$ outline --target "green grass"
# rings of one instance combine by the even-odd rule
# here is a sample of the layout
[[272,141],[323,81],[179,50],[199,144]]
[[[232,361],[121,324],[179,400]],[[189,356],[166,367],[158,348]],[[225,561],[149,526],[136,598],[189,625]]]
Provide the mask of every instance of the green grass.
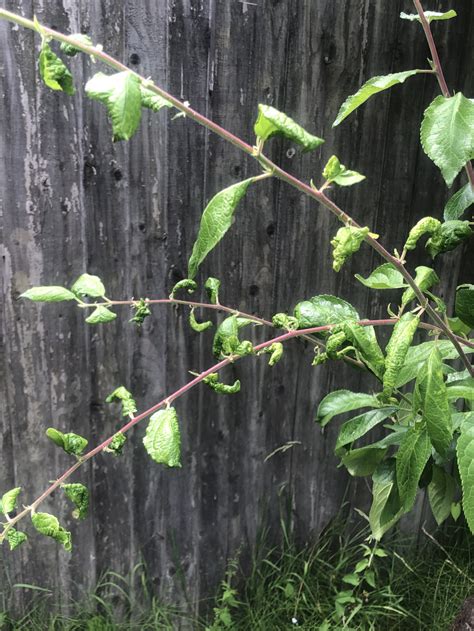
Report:
[[347,603],[343,616],[335,617],[335,596],[342,590],[351,590],[352,586],[341,579],[348,574],[354,577],[354,567],[363,558],[366,531],[348,535],[342,523],[332,526],[316,543],[301,547],[296,544],[283,527],[282,544],[269,550],[263,537],[246,572],[239,566],[238,559],[231,562],[207,621],[193,617],[191,613],[160,601],[152,595],[143,565],[137,566],[131,576],[125,578],[113,572],[106,573],[92,594],[81,602],[71,604],[66,613],[52,613],[52,596],[36,590],[29,610],[20,618],[10,619],[7,612],[8,594],[3,595],[3,613],[0,599],[0,629],[45,631],[80,630],[88,631],[173,629],[233,629],[237,631],[263,631],[301,629],[317,631],[321,629],[445,631],[456,616],[465,598],[474,593],[474,539],[461,528],[453,528],[433,540],[423,533],[416,551],[413,539],[383,544],[388,556],[374,557],[375,567],[373,587],[366,582],[355,588],[356,603]]

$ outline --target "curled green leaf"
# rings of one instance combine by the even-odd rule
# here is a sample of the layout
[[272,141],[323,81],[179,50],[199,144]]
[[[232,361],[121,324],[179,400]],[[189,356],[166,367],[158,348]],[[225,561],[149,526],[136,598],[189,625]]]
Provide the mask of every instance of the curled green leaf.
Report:
[[186,278],[177,282],[173,287],[170,295],[170,299],[174,299],[177,292],[181,290],[187,290],[188,293],[191,294],[197,289],[197,283],[190,278]]
[[28,537],[25,533],[18,531],[14,528],[10,528],[7,533],[6,537],[10,547],[11,552],[22,544],[27,541]]
[[133,303],[133,307],[135,310],[134,316],[128,321],[131,323],[135,323],[139,329],[143,324],[144,320],[151,315],[151,311],[146,300],[142,298],[137,302]]
[[138,128],[141,118],[142,93],[139,78],[130,71],[124,71],[110,75],[106,75],[100,72],[94,75],[87,83],[85,87],[86,93],[89,98],[100,101],[105,104],[112,123],[113,141],[126,140],[131,138]]
[[136,403],[131,393],[123,386],[118,386],[111,394],[107,396],[106,401],[107,403],[111,403],[115,401],[120,401],[122,408],[122,415],[125,417],[132,417],[137,412],[137,408]]
[[278,363],[283,355],[284,349],[283,344],[279,342],[275,342],[270,345],[262,350],[259,354],[263,353],[270,354],[268,365],[273,366]]
[[354,171],[347,169],[334,154],[328,161],[323,171],[323,176],[328,183],[334,182],[340,186],[351,186],[364,180],[366,177]]
[[[360,320],[359,314],[351,304],[340,298],[330,295],[323,294],[311,298],[297,304],[294,309],[294,316],[297,320],[299,329],[338,324],[348,321],[356,321]],[[322,333],[326,337],[329,333]]]
[[219,290],[221,283],[218,279],[213,277],[209,277],[206,281],[204,286],[211,304],[219,304]]
[[419,324],[419,318],[410,312],[404,314],[395,325],[390,339],[386,349],[385,370],[383,377],[383,389],[382,398],[387,401],[391,396],[396,383],[399,376],[399,372],[403,366],[414,336]]
[[123,449],[127,439],[123,433],[119,432],[113,436],[112,440],[107,447],[103,448],[105,452],[113,453],[116,456],[122,455]]
[[195,310],[193,307],[190,312],[189,319],[189,323],[192,329],[197,332],[202,332],[213,326],[213,325],[212,321],[199,322],[196,320],[194,312]]
[[404,250],[410,251],[415,249],[418,241],[424,234],[432,234],[436,232],[440,227],[441,223],[438,219],[431,217],[424,217],[417,222],[411,229],[408,236],[407,240],[404,246]]
[[346,226],[339,229],[334,238],[332,239],[331,244],[333,247],[333,270],[339,272],[346,260],[359,250],[362,243],[370,232],[369,227],[359,228],[351,226]]
[[147,452],[154,461],[169,467],[181,467],[180,457],[181,455],[181,439],[177,414],[175,408],[171,407],[164,410],[160,410],[151,416],[143,442]]
[[299,324],[297,318],[284,313],[276,313],[272,318],[272,323],[275,328],[280,328],[290,330],[295,330],[299,328]]
[[46,86],[54,90],[64,91],[67,95],[73,95],[75,91],[74,88],[72,75],[64,63],[51,49],[44,38],[39,57],[39,68],[41,77]]
[[44,535],[52,538],[63,545],[66,551],[72,551],[71,533],[61,527],[58,520],[55,516],[48,513],[40,512],[34,513],[32,513],[31,518],[33,525],[37,531]]
[[222,394],[234,394],[239,392],[241,387],[240,380],[236,380],[232,385],[226,384],[220,382],[218,373],[212,373],[204,378],[202,382],[210,387],[216,392]]
[[117,314],[113,312],[105,306],[97,306],[92,312],[85,320],[86,323],[91,324],[96,324],[107,323],[112,321],[116,319]]
[[76,519],[84,519],[87,517],[89,505],[89,491],[82,483],[66,483],[61,485],[61,487],[64,491],[67,497],[71,500],[75,507],[75,509],[71,515]]
[[[420,266],[416,268],[415,282],[419,289],[424,292],[429,289],[434,285],[440,282],[439,277],[433,269],[425,266]],[[412,287],[408,287],[402,296],[401,304],[404,306],[408,304],[417,297]]]
[[253,321],[247,318],[238,317],[234,315],[223,320],[216,331],[213,342],[213,353],[216,358],[225,357],[236,354],[248,354],[243,351],[249,350],[248,346],[244,348],[239,338],[239,330],[253,323]]
[[88,440],[74,433],[64,433],[53,428],[48,428],[46,432],[47,437],[66,452],[71,455],[79,456],[84,450],[88,443]]
[[5,493],[2,497],[0,503],[0,511],[6,515],[12,512],[16,509],[17,499],[21,491],[21,487],[16,487]]
[[323,144],[324,140],[309,133],[302,127],[285,114],[281,112],[269,105],[259,104],[258,109],[259,111],[257,120],[254,126],[255,135],[264,141],[275,135],[280,134],[301,145],[305,151],[313,150]]
[[465,240],[470,237],[473,233],[468,221],[452,220],[442,223],[438,229],[426,243],[426,248],[433,260],[438,254],[453,250]]
[[84,273],[75,281],[70,290],[78,297],[87,296],[94,298],[103,297],[105,296],[105,288],[100,278],[97,276]]
[[[78,53],[82,51],[72,44],[68,42],[62,42],[60,46],[60,51],[68,56],[73,57]],[[86,34],[76,33],[69,36],[69,38],[74,40],[80,44],[91,47],[94,45],[90,37]]]

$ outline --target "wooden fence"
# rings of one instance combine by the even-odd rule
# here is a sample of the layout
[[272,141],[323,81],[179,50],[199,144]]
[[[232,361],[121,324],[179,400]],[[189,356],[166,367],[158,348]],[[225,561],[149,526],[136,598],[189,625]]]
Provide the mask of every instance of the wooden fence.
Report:
[[[145,112],[139,133],[128,143],[113,143],[104,107],[85,98],[82,84],[102,67],[80,55],[70,62],[78,90],[72,98],[46,89],[39,81],[36,62],[39,40],[32,32],[0,22],[0,200],[3,222],[2,380],[0,426],[0,488],[24,487],[23,502],[33,499],[69,462],[43,435],[49,425],[85,434],[93,445],[113,432],[120,420],[104,399],[119,383],[131,388],[143,410],[190,378],[188,372],[211,366],[211,332],[199,336],[188,329],[186,309],[158,307],[140,332],[130,324],[127,307],[110,326],[85,326],[82,312],[67,303],[40,306],[17,299],[22,291],[36,284],[68,285],[84,271],[101,275],[110,297],[165,297],[174,283],[184,276],[202,210],[213,193],[258,171],[254,162],[189,120]],[[426,214],[440,215],[448,194],[438,171],[421,151],[417,128],[424,109],[439,89],[431,76],[422,75],[374,99],[337,129],[330,127],[343,100],[371,75],[425,66],[428,53],[419,25],[399,20],[399,11],[412,9],[410,1],[332,0],[91,0],[4,0],[4,6],[65,32],[87,32],[107,51],[251,143],[258,102],[272,104],[327,140],[319,152],[303,155],[286,141],[273,140],[268,147],[271,158],[306,180],[315,177],[333,152],[368,178],[354,189],[333,192],[334,198],[393,247],[400,246],[413,222]],[[102,455],[78,477],[92,488],[92,516],[85,522],[72,525],[74,548],[72,555],[33,535],[30,544],[12,554],[3,549],[2,587],[15,582],[39,584],[65,599],[94,583],[99,573],[108,567],[123,574],[143,558],[157,591],[174,597],[178,588],[172,577],[182,571],[191,602],[209,594],[221,578],[225,564],[239,546],[249,549],[263,524],[278,539],[280,513],[290,517],[296,535],[303,540],[322,529],[337,512],[344,495],[349,507],[368,508],[365,481],[349,481],[333,455],[335,427],[322,432],[313,422],[314,406],[329,389],[371,387],[365,376],[344,365],[311,368],[312,349],[297,341],[288,345],[284,360],[271,370],[264,361],[245,360],[227,370],[226,377],[243,381],[241,394],[222,398],[199,387],[177,402],[184,439],[183,469],[166,471],[149,460],[142,447],[143,426],[134,431],[121,460]],[[234,227],[203,265],[201,279],[211,274],[222,279],[222,302],[267,317],[317,293],[333,293],[353,302],[364,316],[384,317],[387,295],[371,294],[354,279],[355,271],[367,275],[380,261],[366,246],[338,275],[331,270],[330,240],[338,224],[323,208],[283,183],[265,181],[252,188],[240,206]],[[460,18],[434,26],[450,85],[473,95],[472,59],[474,7],[466,0],[455,3]],[[444,298],[452,302],[454,283],[473,277],[472,253],[445,255],[441,273]],[[58,493],[47,505],[65,521],[70,507]],[[265,461],[267,455],[289,441],[300,441],[296,446]],[[448,8],[446,2],[433,2],[429,9]],[[263,340],[269,331],[258,330],[255,339]],[[409,265],[426,261],[422,254]]]

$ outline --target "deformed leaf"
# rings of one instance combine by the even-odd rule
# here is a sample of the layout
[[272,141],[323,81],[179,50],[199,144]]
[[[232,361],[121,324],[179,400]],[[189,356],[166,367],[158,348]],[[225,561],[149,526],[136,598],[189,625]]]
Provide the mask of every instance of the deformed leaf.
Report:
[[241,385],[240,380],[237,380],[231,385],[220,382],[218,373],[212,373],[203,379],[203,383],[210,386],[215,392],[222,394],[234,394],[239,392]]
[[257,137],[265,141],[271,137],[278,134],[282,135],[302,146],[306,151],[313,150],[323,144],[324,140],[309,133],[302,127],[285,114],[281,112],[269,105],[259,104],[258,108],[259,112],[257,120],[254,126],[254,130]]
[[454,249],[473,234],[468,221],[451,220],[442,223],[438,229],[426,243],[426,248],[433,260],[438,254],[450,251]]
[[58,520],[55,516],[48,513],[40,512],[36,512],[31,514],[31,518],[33,525],[37,531],[44,535],[52,538],[62,544],[66,551],[72,551],[71,533],[61,527]]
[[462,321],[472,329],[474,328],[474,284],[464,284],[457,287],[456,295],[455,308],[456,316],[460,318]]
[[397,378],[400,370],[403,366],[417,328],[419,323],[419,317],[415,316],[410,312],[402,315],[395,326],[386,349],[385,371],[383,377],[383,397],[386,399],[390,397],[397,382]]
[[418,483],[427,462],[431,454],[431,444],[428,432],[424,429],[419,429],[412,426],[406,433],[397,453],[396,460],[396,468],[397,480],[400,496],[403,506],[405,512],[410,511],[414,504],[418,488]]
[[112,440],[107,447],[104,448],[104,451],[107,452],[112,453],[117,456],[122,455],[123,448],[125,443],[127,439],[123,433],[119,432],[113,436]]
[[216,194],[211,200],[203,212],[197,238],[194,244],[191,256],[188,265],[188,276],[190,279],[194,278],[200,265],[207,255],[220,241],[231,226],[234,212],[239,202],[245,194],[250,184],[253,182],[254,178],[250,178],[230,186]]
[[[440,282],[439,277],[433,269],[425,266],[418,266],[416,269],[415,283],[419,288],[423,292],[429,289],[434,285]],[[417,297],[412,287],[408,287],[402,295],[401,304],[404,306],[408,304]]]
[[39,57],[39,68],[41,77],[46,86],[54,90],[63,91],[69,95],[73,95],[75,91],[74,88],[72,75],[64,63],[51,49],[47,42],[44,39],[43,41]]
[[283,344],[279,342],[275,342],[265,348],[258,353],[266,353],[271,355],[269,359],[268,365],[273,366],[278,363],[283,355],[284,349]]
[[142,92],[139,78],[130,71],[124,71],[110,75],[106,75],[100,72],[94,75],[87,83],[85,87],[86,94],[90,98],[104,103],[112,122],[113,136],[113,141],[128,140],[133,136],[139,125],[141,118]]
[[474,424],[465,424],[461,426],[461,434],[457,442],[457,457],[458,467],[461,479],[463,496],[462,501],[464,513],[471,533],[474,533],[474,434]]
[[451,512],[451,506],[455,498],[455,494],[456,484],[454,478],[438,465],[434,464],[432,470],[432,479],[428,486],[428,495],[431,508],[434,517],[438,525],[441,525],[449,516]]
[[55,302],[71,300],[75,300],[76,298],[75,294],[65,288],[58,286],[39,286],[31,288],[20,295],[20,298],[26,298],[33,301],[42,302]]
[[330,295],[320,295],[298,303],[294,309],[294,316],[297,320],[299,329],[318,327],[333,324],[339,324],[346,321],[356,321],[360,320],[360,316],[353,306],[349,303],[340,298]]
[[191,294],[197,289],[197,283],[193,280],[189,278],[185,278],[177,282],[173,287],[170,295],[170,299],[174,299],[177,292],[181,290],[187,290],[188,293]]
[[372,96],[397,84],[401,84],[408,78],[415,75],[421,71],[417,70],[410,70],[383,76],[377,76],[370,79],[354,94],[348,97],[341,107],[333,126],[334,127],[338,125],[356,109],[365,102]]
[[345,334],[348,341],[355,347],[358,358],[363,360],[364,362],[377,377],[381,379],[385,370],[385,360],[384,355],[379,345],[374,326],[363,326],[351,321],[346,321],[341,326]]
[[2,497],[0,503],[0,509],[5,515],[14,511],[16,507],[18,497],[21,491],[21,487],[16,487],[5,493]]
[[116,401],[120,401],[122,405],[122,414],[125,418],[129,416],[132,417],[136,413],[137,409],[136,403],[131,393],[123,386],[118,386],[111,394],[107,396],[106,401],[108,403]]
[[149,422],[143,442],[147,452],[154,461],[169,467],[181,467],[180,456],[181,458],[181,439],[177,414],[175,408],[171,407],[161,410],[152,415]]
[[411,229],[406,242],[404,246],[404,250],[410,251],[415,249],[419,239],[426,234],[433,234],[440,228],[441,223],[438,219],[428,216],[419,220]]
[[369,277],[365,278],[358,274],[354,275],[364,286],[374,289],[397,289],[406,287],[405,281],[401,273],[390,263],[385,263],[374,270]]
[[147,302],[145,299],[141,298],[139,301],[134,303],[133,307],[135,310],[133,317],[128,321],[131,323],[135,323],[138,328],[142,326],[145,319],[151,315],[151,311]]
[[333,270],[339,272],[346,260],[349,258],[360,249],[361,245],[370,231],[369,227],[360,228],[349,226],[344,226],[339,229],[335,236],[331,241],[331,245],[333,246]]
[[77,296],[87,296],[95,298],[105,296],[105,288],[100,278],[97,276],[84,273],[75,281],[70,290]]
[[467,98],[460,92],[452,97],[437,96],[426,110],[421,126],[421,143],[425,152],[440,169],[449,188],[453,183],[454,179],[467,162],[474,157],[474,102]]
[[74,433],[64,433],[53,428],[48,428],[46,432],[47,437],[67,453],[73,455],[79,456],[84,450],[88,443],[88,440],[81,436]]
[[239,339],[239,330],[253,323],[253,321],[247,318],[238,317],[234,315],[224,319],[217,329],[213,341],[213,353],[215,357],[219,358],[231,355],[236,354],[243,342]]
[[76,519],[84,519],[87,517],[89,505],[89,491],[82,483],[66,483],[61,485],[61,487],[64,491],[67,497],[73,502],[75,509],[71,515]]
[[436,346],[434,347],[421,369],[416,380],[414,402],[415,412],[421,409],[423,419],[426,421],[426,426],[429,437],[433,446],[440,455],[445,456],[450,446],[453,433],[450,408],[447,395],[447,391],[442,368],[442,358]]
[[28,538],[26,534],[20,531],[18,531],[12,527],[8,530],[6,537],[10,547],[11,552],[22,544],[27,541]]
[[444,209],[444,218],[446,221],[459,219],[463,215],[464,211],[474,204],[474,186],[469,182],[453,195],[447,203]]
[[315,420],[323,427],[332,420],[333,416],[365,407],[380,408],[381,404],[376,396],[364,393],[358,393],[347,390],[338,390],[330,393],[323,398],[317,409]]
[[89,316],[85,320],[86,323],[91,324],[95,324],[106,323],[114,320],[117,316],[117,314],[113,312],[105,306],[97,306]]
[[[423,12],[425,17],[429,23],[433,21],[440,20],[448,20],[453,18],[457,16],[456,11],[450,10],[446,12],[425,11]],[[420,16],[417,14],[408,14],[404,12],[400,12],[400,18],[411,21],[416,21],[421,22]]]
[[140,84],[141,102],[141,106],[147,108],[151,109],[152,111],[157,112],[164,107],[170,108],[174,107],[172,103],[163,97],[157,94]]
[[[82,51],[69,42],[62,42],[60,46],[60,51],[71,57],[73,57],[78,53]],[[69,36],[69,38],[74,40],[80,44],[91,47],[94,45],[90,37],[86,34],[76,33]]]
[[358,183],[364,180],[365,176],[355,171],[347,169],[344,165],[342,165],[337,157],[334,154],[328,161],[323,172],[323,176],[329,184],[333,182],[341,186],[350,186]]
[[219,304],[219,290],[221,283],[218,279],[213,277],[209,277],[206,281],[204,286],[211,304]]
[[213,326],[212,321],[197,322],[195,316],[193,307],[190,312],[189,319],[189,323],[192,329],[197,332],[202,332],[208,329]]

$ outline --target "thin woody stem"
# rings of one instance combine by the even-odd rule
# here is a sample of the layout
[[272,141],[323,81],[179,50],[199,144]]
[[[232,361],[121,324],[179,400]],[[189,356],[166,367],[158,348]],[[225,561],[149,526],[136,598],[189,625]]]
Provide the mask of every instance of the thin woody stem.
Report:
[[[200,383],[212,373],[218,372],[241,358],[241,356],[233,355],[222,360],[206,370],[147,410],[132,418],[111,436],[82,456],[41,494],[33,501],[31,505],[27,506],[14,517],[8,520],[0,537],[0,544],[4,541],[9,530],[14,527],[16,523],[29,514],[34,513],[39,506],[77,470],[86,462],[104,450],[112,441],[117,433],[125,433],[138,423],[163,407],[169,405]],[[331,330],[336,324],[328,325],[293,331],[289,331],[275,338],[270,339],[254,347],[255,354],[277,342],[282,343],[290,339]],[[397,319],[386,319],[384,320],[362,320],[358,322],[362,326],[390,326],[396,323]]]
[[[352,226],[360,227],[351,217],[325,196],[322,192],[318,191],[286,172],[257,150],[233,134],[183,103],[151,81],[144,78],[97,47],[85,45],[75,39],[45,26],[41,25],[41,33],[61,42],[65,42],[103,62],[116,70],[129,72],[136,76],[148,89],[169,101],[179,110],[194,121],[220,136],[255,159],[271,174],[318,201],[346,225],[350,220]],[[398,269],[414,292],[417,298],[430,317],[452,342],[470,375],[474,377],[474,368],[451,330],[428,303],[427,299],[416,284],[413,278],[398,259],[390,254],[377,240],[367,234],[365,241],[373,248],[387,261],[391,263]],[[34,22],[4,9],[0,9],[0,17],[29,29],[38,30]],[[419,6],[422,12],[421,5],[418,0],[414,0]]]

